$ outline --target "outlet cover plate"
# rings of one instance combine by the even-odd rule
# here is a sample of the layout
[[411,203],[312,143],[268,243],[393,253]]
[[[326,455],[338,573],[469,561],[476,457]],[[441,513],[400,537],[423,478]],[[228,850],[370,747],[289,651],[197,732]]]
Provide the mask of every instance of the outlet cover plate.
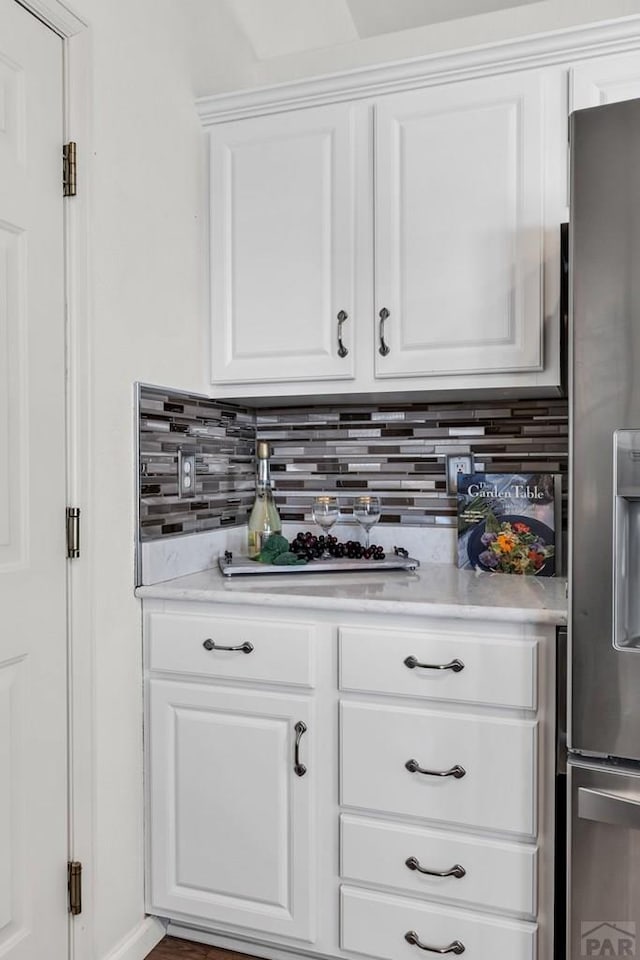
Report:
[[457,478],[458,474],[469,474],[473,472],[473,455],[464,453],[466,454],[451,454],[446,456],[447,493],[454,496],[457,492]]

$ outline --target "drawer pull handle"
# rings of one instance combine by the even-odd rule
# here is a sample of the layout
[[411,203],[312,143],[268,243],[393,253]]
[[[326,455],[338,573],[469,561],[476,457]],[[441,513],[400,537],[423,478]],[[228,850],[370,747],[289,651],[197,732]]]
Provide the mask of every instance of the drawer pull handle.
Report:
[[211,639],[207,638],[203,643],[203,647],[208,651],[218,650],[219,651],[230,651],[235,652],[240,651],[246,654],[250,654],[254,649],[254,645],[247,641],[237,646],[225,646],[217,644]]
[[404,659],[405,666],[410,669],[417,668],[435,670],[451,670],[456,673],[461,672],[464,668],[464,663],[457,658],[445,664],[431,664],[419,662],[415,656],[411,655]]
[[466,775],[466,771],[461,765],[455,765],[449,769],[444,771],[437,771],[424,769],[419,765],[418,761],[414,759],[410,759],[405,764],[405,768],[411,773],[418,773],[425,775],[439,777],[452,777],[459,779]]
[[306,724],[302,721],[298,721],[295,725],[294,729],[296,734],[294,753],[294,771],[297,776],[301,777],[305,775],[307,771],[306,766],[300,762],[300,758],[299,754],[300,748],[300,742],[303,735],[307,730]]
[[344,323],[348,318],[348,314],[344,310],[340,310],[337,316],[337,336],[338,348],[337,353],[340,358],[344,358],[348,356],[349,350],[344,344],[342,338],[342,327]]
[[446,871],[433,871],[422,867],[416,857],[410,856],[405,862],[406,866],[413,871],[417,871],[422,874],[430,876],[443,878],[450,877],[455,877],[459,879],[463,878],[466,874],[466,870],[461,865],[456,864],[450,869]]
[[416,931],[408,931],[405,935],[405,939],[409,944],[418,946],[422,950],[442,955],[447,954],[454,954],[459,955],[465,952],[465,945],[457,939],[447,946],[440,948],[426,945],[421,942]]

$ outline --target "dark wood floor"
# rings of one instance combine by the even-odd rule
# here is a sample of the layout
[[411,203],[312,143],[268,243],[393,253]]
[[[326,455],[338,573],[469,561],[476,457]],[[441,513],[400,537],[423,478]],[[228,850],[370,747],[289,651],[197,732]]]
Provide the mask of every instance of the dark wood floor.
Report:
[[247,955],[219,949],[209,946],[170,937],[166,937],[148,956],[146,960],[258,960]]

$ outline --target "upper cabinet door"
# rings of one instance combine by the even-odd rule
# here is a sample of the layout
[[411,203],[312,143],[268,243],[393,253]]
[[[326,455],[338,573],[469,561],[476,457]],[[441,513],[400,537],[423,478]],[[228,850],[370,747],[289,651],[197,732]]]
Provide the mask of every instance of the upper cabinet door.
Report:
[[[544,155],[543,116],[544,85],[538,71],[479,79],[380,98],[376,105],[375,140],[376,184],[376,377],[400,377],[540,370],[542,366],[543,212]],[[381,325],[380,311],[389,312]]]
[[211,166],[211,337],[212,379],[214,383],[253,383],[288,380],[352,379],[354,371],[355,336],[353,319],[355,290],[355,121],[358,113],[353,104],[344,103],[217,125],[210,130]]
[[570,71],[570,111],[611,103],[640,98],[640,57],[637,51],[632,53],[593,59],[574,65]]

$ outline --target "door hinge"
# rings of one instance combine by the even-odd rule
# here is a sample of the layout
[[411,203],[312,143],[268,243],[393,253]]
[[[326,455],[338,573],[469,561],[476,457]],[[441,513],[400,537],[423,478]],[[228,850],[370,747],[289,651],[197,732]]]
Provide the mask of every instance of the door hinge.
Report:
[[67,558],[74,559],[80,557],[80,508],[74,507],[66,507],[66,529],[67,551]]
[[76,196],[77,190],[76,165],[76,143],[72,141],[63,145],[63,197],[69,197]]
[[68,910],[70,914],[75,916],[81,913],[82,909],[82,863],[78,861],[70,861],[68,864]]

